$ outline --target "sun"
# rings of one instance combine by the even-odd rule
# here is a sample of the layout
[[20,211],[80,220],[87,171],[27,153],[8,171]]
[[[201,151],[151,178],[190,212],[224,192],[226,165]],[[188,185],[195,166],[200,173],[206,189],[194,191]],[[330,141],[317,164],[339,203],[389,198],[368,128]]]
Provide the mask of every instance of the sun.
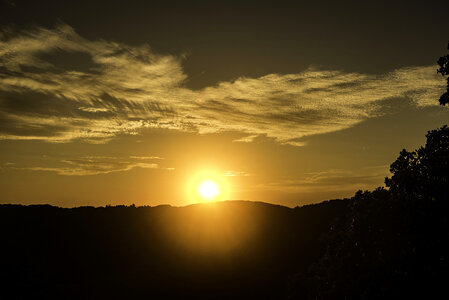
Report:
[[187,198],[187,203],[193,203],[216,202],[228,199],[232,187],[229,182],[229,178],[227,178],[224,172],[211,169],[199,169],[192,172],[185,181],[185,190]]
[[216,197],[220,194],[220,189],[218,185],[215,181],[211,180],[204,180],[199,184],[198,191],[199,194],[202,198],[210,200]]
[[211,180],[213,179],[207,179],[202,181],[201,181],[198,186],[197,191],[198,196],[203,199],[209,201],[213,200],[219,197],[221,193],[221,189],[220,186],[217,181]]

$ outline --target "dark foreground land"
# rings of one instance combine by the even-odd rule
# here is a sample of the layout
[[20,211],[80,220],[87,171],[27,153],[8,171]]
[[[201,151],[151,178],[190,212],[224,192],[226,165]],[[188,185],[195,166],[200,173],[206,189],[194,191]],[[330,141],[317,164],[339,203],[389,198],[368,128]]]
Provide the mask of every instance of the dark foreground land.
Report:
[[[331,203],[321,210],[321,221],[311,219],[306,209],[298,210],[258,203],[229,202],[180,208],[164,207],[125,207],[64,209],[48,206],[0,206],[2,235],[1,276],[2,292],[10,296],[43,297],[118,297],[150,297],[189,296],[214,298],[218,296],[273,296],[282,295],[286,276],[318,256],[316,250],[320,248],[317,234],[326,230],[332,217],[344,208],[343,203]],[[311,206],[308,211],[317,210]]]
[[320,237],[327,232],[333,219],[347,212],[347,204],[341,200],[298,209],[292,209],[267,204],[236,201],[198,205],[176,208],[167,206],[151,207],[122,207],[65,209],[49,206],[0,206],[2,237],[1,262],[1,292],[3,296],[30,298],[40,297],[71,298],[168,298],[172,297],[248,299],[267,298],[277,299],[284,297],[288,276],[294,275],[299,270],[305,270],[324,253],[325,247]]
[[412,152],[402,151],[391,167],[392,177],[385,180],[386,188],[379,188],[371,192],[358,192],[351,199],[337,200],[292,209],[263,203],[236,201],[195,205],[179,208],[166,206],[152,207],[110,207],[102,208],[84,207],[69,209],[45,206],[0,205],[0,299],[357,299],[448,299],[449,262],[449,128],[443,127],[428,133],[426,146]]
[[[448,249],[431,225],[415,223],[401,225],[401,217],[391,215],[400,212],[362,211],[371,208],[372,193],[358,193],[354,198],[292,209],[262,203],[240,202],[226,202],[177,208],[165,206],[155,207],[119,207],[97,208],[86,207],[66,209],[49,206],[26,206],[6,205],[0,206],[0,219],[2,238],[0,278],[2,299],[71,298],[104,299],[108,298],[187,299],[312,299],[316,298],[337,299],[341,297],[376,299],[427,292],[432,295],[442,291],[448,280]],[[367,219],[352,220],[357,214],[354,209],[366,214]],[[378,195],[387,196],[385,191],[376,191]],[[426,226],[417,228],[408,226]]]

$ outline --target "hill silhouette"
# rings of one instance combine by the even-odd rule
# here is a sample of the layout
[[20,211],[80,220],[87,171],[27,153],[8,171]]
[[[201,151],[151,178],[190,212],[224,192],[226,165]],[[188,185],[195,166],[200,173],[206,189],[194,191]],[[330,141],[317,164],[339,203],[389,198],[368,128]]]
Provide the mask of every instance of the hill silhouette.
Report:
[[2,230],[1,267],[2,296],[17,298],[143,298],[160,299],[175,298],[242,299],[255,298],[276,299],[283,296],[287,277],[305,269],[322,255],[324,248],[319,237],[328,232],[331,222],[336,216],[344,214],[347,207],[343,201],[332,201],[316,205],[293,209],[262,203],[237,201],[194,205],[179,208],[167,206],[149,207],[127,207],[123,206],[102,208],[84,207],[68,209],[44,205],[21,206],[17,205],[0,205],[0,221]]

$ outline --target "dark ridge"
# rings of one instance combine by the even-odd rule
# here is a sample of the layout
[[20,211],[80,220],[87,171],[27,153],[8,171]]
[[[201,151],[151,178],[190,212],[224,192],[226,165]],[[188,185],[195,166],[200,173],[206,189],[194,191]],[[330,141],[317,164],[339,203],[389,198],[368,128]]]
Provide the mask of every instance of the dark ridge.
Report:
[[182,207],[159,206],[155,207],[98,207],[60,208],[48,205],[0,205],[0,224],[2,240],[0,278],[3,287],[0,293],[3,297],[22,298],[140,298],[163,299],[171,298],[218,299],[277,299],[285,293],[286,278],[305,268],[320,256],[320,249],[324,249],[319,238],[327,232],[333,219],[338,215],[346,214],[347,206],[344,201],[335,201],[319,205],[293,209],[277,205],[240,201],[228,201]]

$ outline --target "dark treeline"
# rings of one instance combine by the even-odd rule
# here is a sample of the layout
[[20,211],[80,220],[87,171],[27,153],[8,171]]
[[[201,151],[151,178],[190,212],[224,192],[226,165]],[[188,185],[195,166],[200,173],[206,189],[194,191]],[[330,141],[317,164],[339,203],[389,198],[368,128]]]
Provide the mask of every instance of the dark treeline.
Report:
[[428,132],[426,145],[413,152],[403,150],[391,167],[392,176],[386,179],[386,188],[379,188],[373,191],[358,192],[351,199],[335,200],[292,209],[271,204],[237,201],[194,205],[178,208],[168,206],[148,207],[121,206],[101,208],[85,207],[66,209],[43,205],[28,206],[12,205],[0,205],[1,250],[0,277],[0,298],[74,298],[229,299],[374,299],[431,298],[443,293],[449,278],[448,176],[449,172],[449,128],[444,127]]
[[0,205],[0,219],[2,238],[0,275],[1,295],[6,298],[143,298],[156,299],[179,298],[237,299],[282,298],[285,293],[287,276],[308,268],[311,261],[316,261],[324,254],[325,246],[319,237],[328,232],[332,220],[338,215],[346,215],[347,205],[344,201],[332,201],[316,205],[293,209],[262,203],[234,201],[189,206],[178,208],[168,206],[150,207],[113,207],[99,208],[85,207],[66,209],[43,205],[24,206],[14,205]]

